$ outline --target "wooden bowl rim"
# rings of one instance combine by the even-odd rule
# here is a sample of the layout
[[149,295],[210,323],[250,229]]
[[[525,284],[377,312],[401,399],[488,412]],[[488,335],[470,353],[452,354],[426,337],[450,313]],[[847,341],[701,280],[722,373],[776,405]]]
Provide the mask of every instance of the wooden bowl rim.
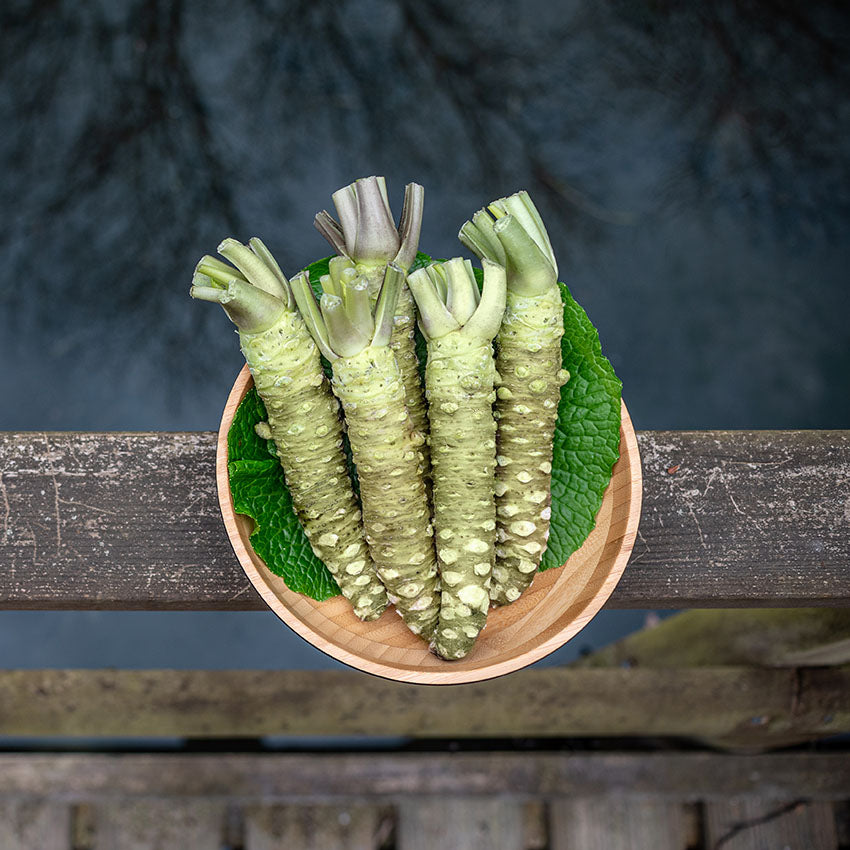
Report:
[[[267,583],[255,564],[238,527],[229,484],[227,436],[236,409],[254,383],[247,364],[240,371],[228,396],[219,427],[216,451],[216,479],[219,503],[227,533],[237,559],[252,585],[273,612],[300,637],[327,655],[356,669],[379,677],[406,683],[423,684],[465,684],[499,677],[523,668],[542,659],[562,646],[582,629],[603,606],[621,578],[636,540],[642,504],[642,470],[636,436],[625,402],[621,400],[620,459],[627,455],[629,459],[628,497],[624,502],[629,505],[626,527],[618,542],[617,552],[610,569],[595,594],[563,628],[521,654],[504,661],[491,662],[479,668],[452,669],[448,661],[444,670],[410,670],[362,656],[330,642],[320,633],[300,619]],[[254,552],[253,557],[263,562]]]

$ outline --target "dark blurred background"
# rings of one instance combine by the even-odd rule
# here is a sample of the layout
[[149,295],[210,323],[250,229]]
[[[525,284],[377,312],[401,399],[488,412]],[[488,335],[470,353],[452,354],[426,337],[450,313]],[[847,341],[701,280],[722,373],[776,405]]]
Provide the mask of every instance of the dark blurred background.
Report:
[[[440,257],[459,253],[456,231],[467,217],[490,199],[527,187],[546,220],[565,280],[599,329],[637,428],[836,428],[850,425],[848,295],[850,200],[850,17],[843,2],[598,0],[454,3],[447,0],[318,0],[230,4],[175,0],[80,3],[6,1],[0,12],[0,242],[7,274],[0,301],[0,429],[214,429],[242,357],[223,311],[187,298],[193,264],[226,236],[262,236],[289,274],[329,250],[310,222],[334,190],[360,176],[384,173],[397,214],[404,183],[415,179],[427,188],[422,249]],[[0,618],[0,666],[120,663],[180,666],[188,646],[187,666],[331,664],[289,635],[272,615],[3,614]],[[628,632],[639,614],[605,614]]]

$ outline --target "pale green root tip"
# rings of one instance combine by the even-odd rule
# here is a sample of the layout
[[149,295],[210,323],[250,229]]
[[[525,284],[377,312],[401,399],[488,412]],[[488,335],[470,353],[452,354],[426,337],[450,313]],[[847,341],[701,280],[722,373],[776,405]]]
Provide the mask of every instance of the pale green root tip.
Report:
[[287,309],[294,309],[294,301],[290,289],[288,280],[274,257],[267,247],[259,237],[252,237],[249,241],[249,246],[255,255],[262,260],[270,271],[275,275],[282,287],[286,297],[281,299],[285,301]]
[[433,263],[425,268],[431,282],[434,286],[441,301],[446,304],[448,296],[448,287],[447,276],[442,263]]
[[552,265],[557,279],[558,268],[547,230],[537,209],[526,190],[522,190],[512,195],[490,203],[490,209],[496,219],[509,215],[513,216],[537,245]]
[[504,267],[485,258],[482,262],[484,277],[480,300],[476,309],[464,328],[464,333],[482,339],[492,340],[499,331],[505,313],[507,288],[506,271]]
[[361,332],[346,312],[342,297],[324,293],[320,300],[320,306],[322,317],[324,321],[331,350],[341,357],[348,357],[356,355],[369,345],[369,337]]
[[505,249],[506,258],[507,286],[511,291],[521,295],[533,296],[542,294],[557,283],[557,274],[555,268],[534,240],[523,227],[519,221],[510,214],[505,214],[495,222],[494,231]]
[[447,291],[445,301],[447,308],[459,325],[463,325],[470,319],[478,304],[479,296],[478,288],[474,275],[471,262],[462,258],[453,258],[440,265],[446,278]]
[[467,221],[461,228],[459,235],[460,241],[480,259],[486,258],[504,265],[506,260],[504,249],[493,231],[493,221],[487,211],[482,209],[474,215],[472,221]]
[[354,283],[358,276],[354,263],[344,257],[334,257],[329,264],[329,275],[322,276],[321,281],[323,291],[340,296],[347,305],[346,291]]
[[409,287],[418,307],[420,326],[427,340],[438,339],[460,328],[459,324],[447,308],[434,282],[444,273],[439,270],[440,263],[415,271],[408,276]]
[[[395,257],[401,246],[401,241],[393,220],[389,205],[384,177],[372,177],[360,179],[334,193],[332,197],[339,216],[345,247],[344,253],[358,263],[373,264],[383,264]],[[327,221],[323,219],[316,224],[328,239]]]
[[325,210],[315,216],[314,223],[317,229],[334,248],[337,254],[353,260],[359,265],[382,266],[389,262],[394,262],[406,271],[414,261],[418,250],[424,201],[424,188],[413,182],[405,187],[404,201],[399,226],[395,226],[388,198],[385,179],[379,175],[360,179],[336,191],[332,197],[339,219],[339,223]]
[[280,300],[243,280],[234,278],[224,285],[201,273],[196,273],[189,294],[196,299],[219,303],[233,322],[241,332],[249,334],[261,333],[274,325],[287,309]]
[[218,253],[230,260],[254,286],[278,298],[285,304],[289,303],[288,289],[271,268],[258,256],[251,250],[234,239],[228,237],[218,247]]
[[310,333],[323,355],[330,361],[337,359],[337,355],[331,347],[326,326],[318,305],[306,271],[301,271],[290,280],[290,286],[299,311]]
[[344,234],[342,228],[325,209],[320,212],[314,217],[314,225],[320,233],[331,245],[337,254],[344,255],[348,254]]
[[409,183],[405,188],[404,201],[398,230],[401,241],[401,246],[393,261],[404,270],[408,270],[416,258],[419,244],[424,204],[424,188],[418,183]]
[[342,294],[345,311],[355,328],[367,338],[372,339],[375,329],[372,312],[368,281],[363,278],[355,277],[349,281],[344,281]]
[[239,270],[232,266],[216,258],[206,254],[198,263],[195,269],[195,273],[204,275],[221,284],[225,284],[233,278],[247,280]]
[[389,263],[386,268],[382,284],[375,307],[374,316],[374,323],[375,329],[371,344],[376,347],[382,347],[389,344],[394,322],[394,317],[399,297],[405,283],[406,273],[401,267],[394,263]]
[[[356,277],[356,272],[354,268],[354,264],[348,257],[342,256],[332,257],[329,263],[329,275],[333,282],[333,288],[334,294],[342,295],[343,274],[349,274]],[[328,291],[322,283],[324,291]]]
[[330,274],[324,274],[326,275],[321,275],[319,281],[322,292],[325,293],[342,297],[342,294],[341,290],[337,289],[335,282]]

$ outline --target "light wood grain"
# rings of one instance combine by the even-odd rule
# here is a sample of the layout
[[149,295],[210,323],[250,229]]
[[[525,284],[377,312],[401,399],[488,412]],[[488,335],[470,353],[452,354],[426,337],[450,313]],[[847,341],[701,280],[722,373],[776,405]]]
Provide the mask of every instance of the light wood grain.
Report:
[[225,832],[225,809],[224,804],[201,800],[180,801],[147,799],[130,801],[126,800],[102,803],[92,808],[92,850],[169,850],[183,848],[195,850],[220,850]]
[[397,850],[434,850],[444,848],[455,850],[524,850],[524,827],[522,806],[517,800],[459,796],[455,797],[434,797],[405,801],[398,807]]
[[687,820],[683,806],[657,800],[614,797],[579,798],[555,800],[550,806],[550,850],[687,850],[689,832]]
[[244,810],[244,850],[285,850],[289,848],[300,850],[379,850],[382,824],[388,813],[382,812],[375,806],[361,805],[337,806],[321,806],[299,805],[295,806],[251,806]]
[[58,806],[76,804],[79,811],[92,802],[165,796],[175,802],[196,798],[232,802],[247,805],[369,800],[373,805],[438,796],[499,797],[526,801],[579,796],[652,798],[668,801],[689,802],[768,797],[781,803],[799,799],[834,801],[846,800],[850,786],[850,760],[845,753],[785,752],[757,755],[733,755],[704,752],[530,752],[401,753],[397,752],[327,753],[122,753],[0,753],[0,799],[37,800]]
[[238,559],[250,581],[271,609],[294,631],[323,652],[362,671],[403,682],[422,684],[459,684],[493,678],[518,670],[548,655],[580,631],[607,601],[625,568],[637,534],[641,502],[641,469],[635,434],[624,403],[622,407],[621,450],[593,530],[583,546],[562,567],[538,574],[530,588],[514,604],[491,610],[486,627],[469,656],[459,661],[447,662],[432,654],[424,642],[411,633],[391,607],[377,622],[359,622],[344,597],[318,602],[289,590],[281,578],[271,573],[249,544],[254,522],[234,511],[227,470],[227,434],[239,404],[254,383],[246,366],[233,386],[222,417],[217,448],[216,471],[218,493],[225,526]]
[[66,804],[35,799],[23,800],[0,800],[0,849],[9,850],[71,850],[72,844],[71,808]]

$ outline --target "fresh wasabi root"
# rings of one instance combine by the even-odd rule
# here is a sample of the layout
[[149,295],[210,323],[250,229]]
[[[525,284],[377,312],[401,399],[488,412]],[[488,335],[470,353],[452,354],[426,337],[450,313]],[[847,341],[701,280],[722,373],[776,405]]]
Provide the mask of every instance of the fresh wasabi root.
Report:
[[298,517],[317,557],[325,563],[361,620],[375,620],[387,607],[387,595],[375,569],[364,538],[360,510],[353,491],[343,450],[342,429],[338,405],[321,367],[319,352],[301,316],[297,312],[289,283],[261,240],[251,239],[249,248],[229,238],[218,249],[236,268],[207,255],[197,266],[190,294],[195,298],[219,303],[238,328],[241,347],[268,414],[267,436],[273,438]]
[[403,269],[390,263],[374,311],[371,307],[367,281],[357,274],[352,264],[335,263],[324,283],[325,291],[317,306],[306,272],[291,279],[292,290],[303,317],[333,369],[333,389],[342,404],[347,424],[350,444],[359,479],[365,533],[379,576],[386,586],[389,598],[411,631],[429,641],[436,626],[439,610],[439,585],[428,501],[420,469],[419,450],[424,437],[411,427],[399,368],[389,344],[396,300],[406,278]]
[[471,650],[486,621],[494,555],[496,512],[494,500],[494,469],[496,462],[496,426],[492,410],[496,373],[491,342],[499,329],[506,303],[505,269],[484,259],[484,285],[480,296],[470,262],[458,258],[411,273],[408,281],[419,309],[421,326],[427,340],[426,392],[429,408],[435,534],[442,589],[439,622],[431,649],[447,660],[462,658]]
[[546,229],[527,191],[496,201],[463,225],[459,239],[480,257],[505,264],[507,275],[507,307],[496,341],[496,366],[501,382],[497,392],[496,415],[498,423],[498,464],[496,473],[497,545],[490,595],[494,604],[503,605],[515,601],[533,580],[548,541],[551,511],[552,448],[561,388],[569,376],[562,368],[563,305],[557,281],[557,266]]
[[[407,272],[417,255],[422,218],[424,191],[421,185],[412,182],[406,186],[400,224],[396,230],[389,205],[384,177],[372,177],[360,179],[334,193],[332,197],[339,217],[339,225],[325,210],[315,216],[315,226],[341,257],[353,261],[358,274],[367,281],[373,306],[382,285],[387,264],[393,262]],[[413,427],[423,435],[427,435],[427,414],[415,349],[415,306],[408,287],[403,285],[395,309],[390,345],[400,369],[405,393],[405,402]],[[427,478],[429,466],[427,441],[419,449],[422,455],[423,473]]]

